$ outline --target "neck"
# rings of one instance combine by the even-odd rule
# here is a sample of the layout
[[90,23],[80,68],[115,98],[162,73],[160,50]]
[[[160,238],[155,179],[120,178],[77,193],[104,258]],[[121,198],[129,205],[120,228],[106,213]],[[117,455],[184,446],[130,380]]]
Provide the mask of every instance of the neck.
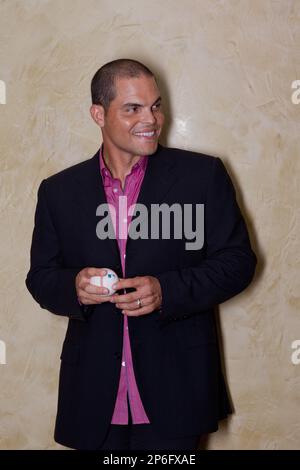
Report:
[[106,146],[103,145],[102,150],[102,154],[105,165],[109,169],[112,176],[120,180],[122,188],[124,187],[126,176],[130,174],[133,166],[140,160],[141,156],[134,156],[124,152],[123,154],[116,154],[109,151]]

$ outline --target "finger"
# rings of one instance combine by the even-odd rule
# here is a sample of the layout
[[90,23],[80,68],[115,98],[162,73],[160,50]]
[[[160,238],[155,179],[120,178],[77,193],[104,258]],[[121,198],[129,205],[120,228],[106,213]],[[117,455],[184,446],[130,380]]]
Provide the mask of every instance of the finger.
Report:
[[153,302],[153,297],[149,296],[149,297],[139,299],[141,300],[141,307],[138,306],[138,302],[136,301],[134,302],[124,303],[117,302],[116,307],[120,309],[131,310],[141,309],[142,308],[151,305]]
[[129,316],[138,316],[148,314],[153,312],[154,310],[152,303],[151,305],[143,307],[139,309],[133,310],[124,310],[123,309],[122,314]]
[[83,290],[79,291],[79,295],[94,301],[94,303],[108,302],[110,301],[111,295],[106,295],[102,292],[108,292],[107,289],[99,287],[92,286],[88,286],[87,289],[89,290]]
[[119,279],[119,281],[113,285],[113,287],[116,291],[117,290],[125,288],[136,288],[140,286],[142,282],[141,279],[143,278],[139,276],[138,277],[130,278],[123,278]]
[[109,301],[109,296],[105,296],[101,295],[101,296],[96,295],[92,295],[86,296],[88,295],[81,294],[80,297],[80,302],[84,304],[95,304],[107,302]]
[[111,302],[114,303],[118,302],[119,303],[128,303],[136,301],[137,299],[142,297],[141,292],[142,291],[131,292],[133,293],[124,294],[112,295],[111,298]]
[[89,278],[93,276],[105,276],[107,272],[106,269],[102,268],[98,268],[92,267],[90,268],[88,268],[86,273],[88,277]]
[[84,287],[83,285],[83,291],[84,291],[89,294],[100,295],[105,295],[109,294],[109,290],[107,288],[103,287],[95,286],[89,283],[86,283]]

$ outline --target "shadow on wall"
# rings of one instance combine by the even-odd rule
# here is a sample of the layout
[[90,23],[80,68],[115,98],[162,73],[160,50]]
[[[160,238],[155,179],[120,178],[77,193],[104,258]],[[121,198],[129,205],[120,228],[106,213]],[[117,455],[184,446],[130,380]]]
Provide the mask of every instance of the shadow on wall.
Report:
[[[236,198],[242,214],[246,223],[252,248],[257,258],[257,262],[255,274],[253,280],[247,289],[247,295],[251,295],[256,287],[256,285],[263,273],[265,262],[264,257],[260,248],[257,235],[254,229],[253,221],[248,213],[244,203],[241,189],[239,186],[237,178],[234,176],[234,172],[226,160],[221,157],[223,162],[224,163],[236,190]],[[223,435],[229,434],[230,422],[235,411],[234,405],[228,385],[226,366],[226,360],[224,350],[224,343],[221,325],[219,305],[215,309],[215,321],[218,338],[221,366],[229,399],[233,413],[223,420],[219,422],[219,432],[221,431]],[[198,450],[206,450],[210,448],[210,444],[211,434],[201,436],[199,443]],[[243,295],[242,291],[239,295]]]

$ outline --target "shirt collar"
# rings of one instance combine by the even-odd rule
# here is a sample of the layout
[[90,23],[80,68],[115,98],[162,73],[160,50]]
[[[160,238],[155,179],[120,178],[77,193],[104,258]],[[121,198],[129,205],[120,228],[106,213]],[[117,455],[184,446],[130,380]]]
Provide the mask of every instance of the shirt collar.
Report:
[[[113,179],[109,169],[106,167],[103,156],[103,145],[102,143],[99,154],[100,164],[100,170],[103,178]],[[147,162],[147,156],[141,156],[141,157],[138,161],[138,162],[133,165],[130,175],[138,171],[138,170],[143,171],[145,171],[146,166]]]

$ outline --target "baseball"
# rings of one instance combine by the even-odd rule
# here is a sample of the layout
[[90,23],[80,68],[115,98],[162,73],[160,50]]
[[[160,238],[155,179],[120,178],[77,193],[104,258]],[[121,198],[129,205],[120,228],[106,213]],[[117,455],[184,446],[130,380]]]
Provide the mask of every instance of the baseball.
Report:
[[90,283],[93,285],[100,287],[104,287],[108,289],[110,293],[102,295],[112,295],[117,291],[113,289],[112,285],[119,281],[119,279],[116,273],[112,270],[108,268],[102,268],[106,270],[106,275],[104,276],[92,276],[90,279]]

